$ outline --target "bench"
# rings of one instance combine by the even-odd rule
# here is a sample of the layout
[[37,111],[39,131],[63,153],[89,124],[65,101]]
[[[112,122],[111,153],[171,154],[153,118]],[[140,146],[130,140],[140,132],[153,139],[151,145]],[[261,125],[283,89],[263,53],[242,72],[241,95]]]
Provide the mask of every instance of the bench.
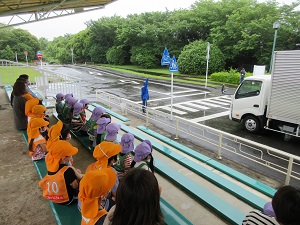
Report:
[[201,161],[214,168],[224,173],[245,184],[253,188],[270,197],[271,197],[275,194],[276,190],[254,179],[235,170],[215,160],[205,156],[204,155],[193,150],[179,143],[160,134],[146,127],[142,126],[137,126],[138,129],[165,143],[179,150],[196,159]]
[[[70,206],[56,204],[50,201],[48,201],[49,203],[54,216],[57,224],[60,225],[80,225],[81,223],[81,214],[78,209],[76,204],[68,205]],[[46,165],[44,160],[40,160],[38,161],[33,161],[34,165],[36,169],[40,179],[42,179],[47,173]],[[21,131],[21,133],[24,139],[27,146],[28,146],[28,139],[27,132],[25,131]]]
[[[247,203],[260,210],[262,210],[264,205],[267,201],[242,188],[236,184],[227,180],[220,176],[201,166],[193,161],[188,159],[180,154],[174,151],[152,139],[151,141],[153,148],[165,155],[171,158],[182,165],[190,169],[197,174],[205,178],[223,189],[236,196]],[[236,221],[234,222],[240,221],[236,224],[240,224],[242,220],[239,220],[245,215],[241,213],[233,213],[228,214],[227,209],[231,207],[229,204],[220,199],[218,199],[213,194],[204,192],[206,194],[199,193],[195,185],[202,189],[199,185],[194,182],[181,174],[162,163],[157,159],[155,159],[157,169],[163,175],[167,176],[170,180],[179,185],[179,186],[195,196],[195,198],[207,204],[211,204],[210,207],[222,216],[229,220],[231,222]],[[137,139],[142,140],[149,139],[148,137],[133,129],[123,124],[120,124],[123,131],[132,133]],[[212,201],[206,201],[207,197],[206,195],[213,195],[209,198],[212,198],[216,201],[220,201],[220,203]],[[221,211],[217,204],[225,205],[224,206]],[[208,157],[204,156],[202,157],[205,158],[209,159]]]
[[128,125],[130,124],[130,119],[127,118],[121,115],[114,112],[113,111],[106,108],[96,103],[91,104],[95,107],[100,107],[104,109],[107,113],[116,118],[120,120],[124,123]]
[[[161,209],[164,215],[165,223],[171,225],[191,225],[193,224],[180,213],[171,205],[165,200],[161,197],[160,199],[160,203]],[[72,134],[88,151],[93,152],[93,147],[91,151],[91,145],[92,147],[90,140],[86,141],[86,136],[73,134],[76,132],[72,132]],[[60,119],[57,114],[58,113],[53,113],[53,115],[56,119]],[[120,142],[121,137],[122,136],[118,135],[118,139]]]

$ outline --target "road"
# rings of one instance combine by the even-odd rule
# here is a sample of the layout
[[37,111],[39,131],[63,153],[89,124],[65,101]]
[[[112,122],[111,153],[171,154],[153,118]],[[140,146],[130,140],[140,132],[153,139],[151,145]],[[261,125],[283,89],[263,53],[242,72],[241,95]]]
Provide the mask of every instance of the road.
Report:
[[[257,135],[250,134],[243,130],[242,125],[232,121],[228,117],[231,95],[223,95],[217,90],[213,91],[209,91],[199,87],[189,87],[174,85],[173,90],[173,104],[171,110],[171,92],[170,83],[161,81],[153,81],[149,80],[149,91],[150,99],[148,102],[148,107],[167,113],[172,113],[177,116],[188,119],[193,122],[203,124],[247,139],[276,148],[289,153],[300,156],[299,145],[300,147],[300,139],[295,138],[286,143],[283,139],[283,135],[276,132],[266,131]],[[111,73],[86,68],[82,69],[78,69],[65,67],[48,67],[54,71],[82,79],[82,96],[92,101],[96,100],[95,92],[96,88],[141,104],[140,94],[140,89],[143,84],[144,80],[131,76],[116,75]]]

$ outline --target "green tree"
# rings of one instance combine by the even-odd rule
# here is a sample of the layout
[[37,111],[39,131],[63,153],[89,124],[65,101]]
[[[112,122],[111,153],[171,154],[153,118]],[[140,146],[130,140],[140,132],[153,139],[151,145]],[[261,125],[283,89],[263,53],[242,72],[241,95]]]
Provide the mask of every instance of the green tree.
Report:
[[[201,40],[197,40],[199,41],[192,42],[184,47],[183,51],[181,53],[178,58],[178,65],[180,73],[199,75],[205,75],[206,71],[206,67],[207,59],[206,61],[207,51],[207,43]],[[210,45],[210,49],[209,70],[209,74],[223,70],[225,63],[225,58],[223,54],[218,47],[214,45]]]

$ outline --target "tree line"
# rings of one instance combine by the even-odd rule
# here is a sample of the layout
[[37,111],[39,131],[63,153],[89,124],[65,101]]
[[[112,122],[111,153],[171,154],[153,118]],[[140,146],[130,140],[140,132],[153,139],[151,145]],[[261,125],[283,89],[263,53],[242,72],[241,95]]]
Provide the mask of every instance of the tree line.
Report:
[[[300,17],[300,11],[295,9],[300,5],[300,0],[289,5],[280,5],[275,1],[259,2],[255,0],[222,0],[218,1],[208,0],[200,0],[187,9],[162,12],[152,12],[130,15],[125,18],[117,16],[100,18],[96,21],[86,21],[87,28],[77,34],[61,36],[49,41],[44,38],[37,39],[27,34],[29,38],[25,39],[21,29],[11,29],[9,33],[15,33],[13,39],[10,35],[2,36],[3,29],[0,30],[0,58],[11,57],[11,51],[21,51],[27,46],[36,51],[39,47],[43,52],[45,60],[54,63],[72,63],[71,48],[74,52],[74,62],[79,63],[90,62],[102,64],[106,63],[119,65],[132,64],[145,68],[154,68],[160,66],[160,61],[164,48],[167,47],[171,56],[177,56],[180,73],[205,75],[206,63],[207,43],[210,43],[210,59],[209,73],[235,68],[239,69],[243,67],[247,70],[252,70],[253,65],[269,65],[271,57],[274,35],[273,23],[277,21],[280,23],[275,50],[290,50],[299,48],[296,44],[300,43],[299,25]],[[23,37],[22,41],[15,41]]]

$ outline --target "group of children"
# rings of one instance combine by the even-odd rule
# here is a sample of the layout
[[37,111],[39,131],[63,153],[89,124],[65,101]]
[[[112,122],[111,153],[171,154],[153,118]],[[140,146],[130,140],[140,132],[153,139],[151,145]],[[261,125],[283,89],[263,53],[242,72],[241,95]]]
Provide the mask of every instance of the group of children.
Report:
[[[136,184],[136,193],[143,188],[138,185],[150,185],[148,190],[143,190],[154,195],[155,201],[151,200],[155,210],[147,213],[158,213],[159,216],[151,215],[153,222],[149,224],[163,224],[163,219],[159,204],[159,198],[161,190],[154,175],[154,171],[151,141],[145,140],[134,148],[134,136],[129,133],[123,134],[119,144],[117,137],[120,125],[111,122],[111,118],[105,112],[101,107],[96,107],[93,111],[91,117],[87,120],[85,110],[88,106],[89,102],[85,99],[79,101],[70,94],[65,96],[60,93],[56,95],[56,109],[59,116],[63,120],[60,120],[49,128],[49,122],[44,119],[45,109],[36,111],[42,111],[39,118],[32,112],[37,110],[29,109],[31,115],[27,130],[29,143],[29,151],[33,160],[45,159],[48,174],[38,183],[43,191],[43,197],[57,204],[61,204],[68,205],[77,202],[78,208],[81,212],[82,216],[81,224],[103,224],[106,219],[105,224],[118,224],[113,222],[119,220],[119,216],[125,215],[112,213],[106,218],[108,212],[112,207],[112,211],[117,210],[118,191],[123,192],[119,188],[122,182],[132,182],[130,177],[145,174],[142,176],[149,178]],[[93,157],[97,160],[88,166],[85,172],[83,172],[74,166],[73,157],[79,150],[70,143],[71,136],[70,132],[72,128],[73,132],[80,132],[89,136],[94,145]],[[137,210],[141,207],[140,203],[136,201],[136,206]],[[119,200],[120,208],[122,207],[122,201]],[[129,198],[136,198],[130,194]],[[129,185],[123,185],[125,189]],[[69,124],[63,123],[69,121]]]

